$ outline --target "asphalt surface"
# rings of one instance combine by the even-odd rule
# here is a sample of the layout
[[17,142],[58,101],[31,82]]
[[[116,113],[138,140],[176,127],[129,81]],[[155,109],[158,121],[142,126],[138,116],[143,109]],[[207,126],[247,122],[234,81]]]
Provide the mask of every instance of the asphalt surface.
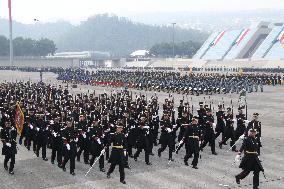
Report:
[[[183,165],[183,158],[185,151],[183,148],[178,155],[174,155],[175,161],[168,164],[168,148],[164,151],[160,159],[157,155],[157,146],[154,149],[155,156],[150,156],[150,160],[153,165],[149,166],[145,165],[143,152],[136,163],[133,159],[130,159],[131,170],[125,169],[127,185],[120,184],[119,179],[118,166],[110,179],[106,179],[106,174],[99,171],[98,165],[95,165],[93,169],[87,177],[84,176],[90,167],[81,162],[76,162],[76,176],[70,175],[68,165],[66,173],[56,166],[37,157],[32,151],[28,151],[24,146],[19,146],[18,153],[16,157],[15,175],[11,176],[4,169],[0,167],[0,189],[41,189],[45,188],[52,189],[125,189],[198,189],[246,188],[252,188],[252,173],[238,185],[235,183],[234,176],[241,171],[238,167],[238,163],[233,164],[236,153],[228,152],[229,146],[223,146],[222,150],[216,145],[217,156],[211,156],[210,147],[205,147],[198,165],[198,170]],[[284,188],[284,123],[283,119],[284,115],[284,86],[264,86],[264,93],[252,93],[248,94],[248,107],[249,120],[254,112],[260,113],[260,120],[262,123],[262,141],[261,158],[267,180],[260,173],[260,188],[267,189],[279,189]],[[11,71],[0,71],[0,81],[15,81],[24,80],[39,81],[39,73],[31,73]],[[231,105],[230,103],[232,98],[235,114],[237,111],[238,94],[227,94],[225,95],[214,95],[210,97],[213,102],[213,106],[216,111],[217,104],[224,101],[226,107]],[[110,93],[112,89],[105,87],[83,86],[79,85],[77,89],[70,89],[72,93],[86,93],[96,91],[96,94],[104,92]],[[48,83],[54,83],[63,85],[55,79],[56,75],[51,73],[43,73],[43,80]],[[196,115],[196,109],[199,101],[204,101],[204,96],[189,96],[188,100],[194,104],[194,112]],[[157,93],[160,105],[168,95],[167,93]],[[133,90],[133,96],[140,93],[145,94],[149,97],[155,93],[150,91],[146,92]],[[174,96],[177,107],[183,95],[175,94]],[[49,148],[47,157],[50,159],[51,151]],[[209,96],[205,96],[205,101],[209,101]],[[0,156],[0,162],[3,162],[3,156]],[[105,168],[108,169],[108,165],[105,161]],[[187,102],[187,96],[183,97]]]

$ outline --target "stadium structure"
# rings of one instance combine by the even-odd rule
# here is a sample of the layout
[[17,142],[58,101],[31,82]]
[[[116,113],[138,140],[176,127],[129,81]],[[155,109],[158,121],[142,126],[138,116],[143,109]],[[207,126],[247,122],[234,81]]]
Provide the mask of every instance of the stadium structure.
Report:
[[277,23],[273,24],[266,22],[261,22],[251,27],[234,30],[216,32],[212,33],[202,46],[194,56],[193,59],[196,60],[226,60],[245,59],[258,60],[262,59],[273,60],[280,60],[284,59],[284,25],[281,23]]

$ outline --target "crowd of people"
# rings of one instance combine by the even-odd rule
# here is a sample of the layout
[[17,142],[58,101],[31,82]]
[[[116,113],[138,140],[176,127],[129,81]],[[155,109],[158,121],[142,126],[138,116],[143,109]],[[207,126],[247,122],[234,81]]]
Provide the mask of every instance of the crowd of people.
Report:
[[175,93],[190,94],[195,95],[220,93],[224,94],[229,93],[238,93],[244,88],[248,93],[260,91],[263,92],[263,85],[281,85],[283,79],[281,75],[259,74],[258,75],[252,74],[231,74],[227,75],[216,73],[199,73],[183,74],[180,72],[148,71],[142,70],[131,71],[127,70],[101,70],[91,71],[80,69],[65,69],[58,73],[58,79],[67,82],[95,85],[100,85],[114,87],[126,87],[140,90],[161,91]]
[[[17,154],[17,145],[23,145],[45,161],[49,161],[46,152],[49,147],[51,151],[50,161],[66,172],[66,164],[70,161],[70,174],[75,175],[75,163],[81,161],[82,155],[84,163],[92,166],[98,161],[100,171],[105,172],[105,161],[109,161],[109,168],[106,173],[109,179],[117,164],[119,166],[120,182],[126,185],[124,168],[131,168],[127,159],[132,158],[137,162],[141,151],[145,153],[145,164],[151,167],[151,156],[157,154],[160,158],[167,147],[169,162],[174,161],[173,154],[178,154],[180,149],[185,148],[184,165],[189,166],[188,159],[192,158],[191,167],[197,170],[200,153],[209,144],[213,156],[217,154],[214,142],[219,139],[218,146],[222,149],[229,139],[232,151],[240,153],[244,151],[244,157],[241,163],[242,173],[236,176],[237,183],[248,175],[250,171],[254,171],[254,189],[258,188],[259,182],[259,172],[264,171],[258,158],[260,153],[261,141],[261,123],[258,119],[259,115],[254,112],[252,121],[247,121],[247,115],[243,114],[244,106],[238,107],[238,114],[234,115],[232,107],[228,107],[224,104],[219,104],[217,113],[213,116],[212,105],[205,102],[200,102],[198,111],[194,112],[189,103],[181,100],[179,106],[175,107],[174,97],[166,98],[163,104],[159,104],[158,96],[154,95],[148,98],[142,94],[135,96],[127,89],[117,92],[99,94],[95,92],[88,94],[73,94],[64,86],[57,86],[40,82],[36,83],[28,82],[4,82],[0,84],[0,115],[1,137],[3,144],[2,154],[5,155],[4,167],[10,174],[14,174],[15,155]],[[159,79],[172,78],[172,82],[183,77],[177,74],[154,72],[152,73],[99,71],[94,75],[82,70],[65,70],[59,74],[59,79],[72,80],[84,77],[99,78],[104,82],[104,78],[116,78],[120,81],[127,79],[132,82],[131,77],[136,78],[136,73],[140,79],[154,77]],[[236,144],[244,139],[243,145],[237,151]],[[158,153],[154,151],[154,146],[159,146]],[[186,77],[184,81],[195,78]],[[21,135],[17,140],[17,133]],[[24,125],[20,125],[22,119]]]

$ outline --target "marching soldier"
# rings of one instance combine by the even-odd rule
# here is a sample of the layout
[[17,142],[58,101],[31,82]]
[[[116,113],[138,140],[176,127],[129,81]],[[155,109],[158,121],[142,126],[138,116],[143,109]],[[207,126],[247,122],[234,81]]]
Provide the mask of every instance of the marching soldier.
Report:
[[198,123],[198,117],[194,116],[192,119],[192,124],[190,124],[185,132],[184,136],[182,140],[185,142],[185,146],[187,150],[184,158],[184,162],[186,166],[189,166],[188,161],[189,157],[193,154],[194,155],[192,163],[192,168],[197,169],[198,169],[197,164],[198,164],[199,152],[199,143],[201,135],[201,131],[199,126]]
[[[9,169],[9,174],[13,175],[14,173],[15,157],[16,153],[17,155],[16,142],[17,132],[15,128],[11,126],[11,122],[8,118],[8,120],[5,120],[4,125],[5,125],[3,129],[1,131],[1,141],[3,142],[2,155],[6,156],[5,157],[4,162],[4,169],[8,171]],[[9,160],[10,160],[10,165],[8,169],[8,165],[7,165]]]
[[87,125],[87,121],[86,121],[84,116],[82,115],[80,115],[79,122],[77,126],[78,132],[78,147],[79,149],[77,153],[77,161],[80,162],[80,157],[83,151],[84,161],[84,163],[87,164],[89,164],[89,145],[90,141],[89,138],[87,131],[88,131]]
[[113,144],[111,153],[109,161],[110,165],[109,169],[107,173],[107,178],[110,178],[111,173],[113,172],[117,164],[118,165],[119,165],[120,178],[120,182],[123,184],[126,184],[125,178],[125,174],[124,170],[126,163],[126,145],[127,142],[124,134],[122,133],[123,129],[123,125],[121,123],[118,123],[117,127],[116,125],[116,131],[113,135],[110,141],[109,145]]
[[50,121],[51,128],[52,140],[52,144],[51,163],[54,164],[55,159],[57,156],[57,163],[59,168],[61,168],[62,164],[62,154],[63,142],[62,138],[61,127],[59,122],[59,118],[57,116],[55,119]]
[[229,106],[227,109],[227,115],[225,117],[226,125],[224,135],[224,140],[222,140],[219,144],[220,149],[222,149],[222,145],[226,143],[228,139],[231,139],[230,144],[231,148],[232,147],[232,151],[236,151],[236,146],[233,146],[234,144],[235,139],[234,136],[234,125],[233,127],[234,122],[233,117],[232,110]]
[[253,177],[253,189],[258,189],[259,187],[259,173],[260,171],[264,172],[264,170],[259,159],[258,158],[258,152],[257,154],[258,148],[258,142],[255,137],[256,137],[257,131],[257,130],[252,128],[248,130],[248,137],[244,139],[244,141],[242,145],[238,154],[237,158],[239,158],[242,152],[244,152],[244,156],[242,159],[239,167],[243,169],[243,171],[239,174],[235,176],[237,184],[240,184],[240,180],[244,179],[247,175],[248,176],[251,171],[253,171],[254,176]]
[[224,121],[225,115],[225,114],[223,110],[223,106],[222,105],[218,105],[218,109],[219,109],[217,113],[216,111],[217,122],[215,130],[216,134],[215,135],[215,139],[217,139],[221,133],[222,135],[222,140],[224,140],[225,123]]
[[248,131],[251,129],[255,129],[257,132],[255,137],[258,145],[258,147],[257,151],[260,156],[260,147],[262,147],[261,140],[261,122],[257,119],[259,119],[259,113],[254,113],[253,116],[253,120],[250,122],[249,123],[246,131],[246,135],[248,135]]
[[172,154],[174,152],[175,142],[175,135],[173,129],[174,129],[169,117],[169,113],[166,111],[164,111],[164,114],[161,122],[160,123],[161,127],[161,131],[160,142],[161,146],[158,150],[158,156],[161,157],[161,153],[165,150],[168,145],[169,148],[169,161],[173,161]]
[[207,145],[208,141],[211,148],[211,151],[213,155],[217,155],[216,151],[215,150],[215,135],[213,127],[214,121],[214,117],[212,115],[212,111],[211,109],[207,109],[207,114],[205,120],[204,136],[203,137],[204,139],[200,147],[201,152],[203,149],[203,148]]
[[234,137],[235,141],[234,141],[233,145],[235,145],[235,142],[239,139],[245,134],[246,130],[245,121],[246,117],[244,113],[243,115],[243,111],[242,107],[239,107],[238,110],[238,114],[236,115],[237,125],[236,129],[234,133]]
[[70,160],[70,174],[74,176],[75,174],[75,161],[77,149],[76,145],[76,141],[78,141],[78,139],[76,137],[76,133],[74,129],[74,127],[72,123],[72,118],[68,118],[66,124],[68,125],[62,131],[62,138],[64,142],[63,148],[63,152],[64,160],[62,164],[62,168],[65,173],[66,169],[65,167],[68,161]]
[[143,149],[145,152],[145,161],[146,165],[151,165],[150,160],[149,162],[150,147],[150,143],[149,139],[150,129],[149,125],[146,125],[146,119],[145,115],[141,115],[140,119],[141,119],[139,124],[139,128],[137,128],[137,142],[136,147],[137,145],[137,150],[135,154],[134,155],[134,160],[137,161],[137,159],[142,151]]
[[90,166],[92,166],[95,160],[95,158],[98,158],[99,156],[99,167],[101,172],[105,172],[104,165],[104,154],[101,154],[101,153],[104,148],[104,138],[103,129],[99,123],[98,121],[94,120],[93,127],[90,132],[91,136],[90,146],[90,150],[92,157],[90,161]]
[[190,119],[192,119],[192,117],[190,118],[188,115],[188,113],[185,109],[182,113],[182,117],[178,118],[177,123],[177,129],[180,128],[180,130],[178,136],[178,141],[180,144],[176,150],[176,152],[177,154],[179,150],[183,147],[184,143],[181,143],[182,140],[186,130],[189,125],[190,121]]
[[48,159],[46,157],[46,151],[48,139],[48,133],[49,133],[48,129],[49,129],[46,122],[44,121],[43,116],[45,115],[41,114],[37,114],[39,115],[39,117],[36,123],[37,139],[36,138],[37,142],[36,154],[38,158],[39,156],[39,152],[41,148],[42,150],[42,158],[44,161],[48,161]]

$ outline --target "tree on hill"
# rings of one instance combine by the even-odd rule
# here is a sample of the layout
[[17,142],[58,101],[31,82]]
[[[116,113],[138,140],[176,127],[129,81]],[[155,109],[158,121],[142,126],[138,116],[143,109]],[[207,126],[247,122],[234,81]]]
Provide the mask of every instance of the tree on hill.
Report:
[[[52,40],[46,39],[35,40],[28,38],[18,37],[13,40],[13,44],[14,56],[46,56],[49,54],[54,54],[56,50],[56,48],[55,44]],[[9,50],[10,46],[9,45],[9,41],[6,37],[2,36],[0,36],[0,56],[8,56],[9,54]]]
[[[201,46],[201,43],[198,42],[188,41],[187,42],[175,43],[175,47],[174,45],[175,51],[175,56],[178,56],[191,58],[197,51]],[[155,44],[150,50],[150,54],[152,54],[158,57],[172,57],[173,53],[173,44],[171,43],[158,43],[160,44]]]

